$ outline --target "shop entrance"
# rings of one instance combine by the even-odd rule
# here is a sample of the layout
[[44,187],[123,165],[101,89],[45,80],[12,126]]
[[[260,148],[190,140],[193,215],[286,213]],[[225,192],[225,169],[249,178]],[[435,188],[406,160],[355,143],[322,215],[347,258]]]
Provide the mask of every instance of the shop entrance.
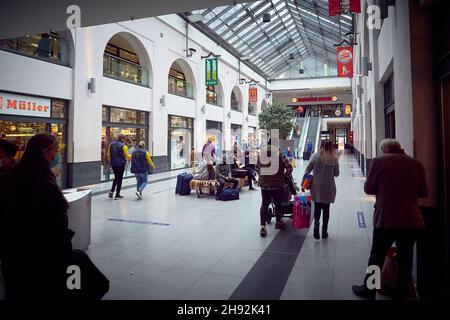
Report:
[[[110,143],[116,140],[119,134],[123,134],[127,136],[126,144],[131,155],[140,141],[145,141],[147,148],[152,154],[152,151],[148,143],[148,121],[149,113],[140,111],[103,106],[103,122],[102,131],[101,154],[101,181],[108,181],[114,178],[113,172],[108,160],[107,153]],[[125,168],[124,177],[131,177],[135,175],[131,173],[131,162],[128,161]]]
[[190,167],[191,165],[191,154],[193,142],[193,118],[188,118],[176,116],[169,116],[169,120],[168,145],[169,152],[170,170],[173,170]]
[[22,158],[27,144],[32,137],[37,134],[44,133],[54,135],[57,139],[59,143],[59,152],[61,156],[61,161],[52,169],[56,176],[58,185],[62,188],[67,187],[66,176],[66,172],[67,156],[66,152],[67,132],[66,107],[66,102],[59,100],[52,100],[51,105],[52,105],[51,118],[29,117],[6,115],[0,115],[0,133],[4,135],[5,139],[16,144],[18,150],[14,159],[18,161]]

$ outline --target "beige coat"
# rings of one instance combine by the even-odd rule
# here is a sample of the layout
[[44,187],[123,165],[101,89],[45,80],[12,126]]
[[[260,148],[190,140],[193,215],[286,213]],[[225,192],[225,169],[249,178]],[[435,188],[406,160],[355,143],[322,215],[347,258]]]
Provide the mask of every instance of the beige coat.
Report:
[[373,224],[375,228],[383,228],[420,229],[424,228],[424,221],[420,210],[418,206],[418,198],[423,198],[427,197],[427,190],[424,167],[420,162],[410,157],[403,153],[386,153],[372,160],[372,166],[364,186],[364,191],[370,195],[376,195],[376,200]]

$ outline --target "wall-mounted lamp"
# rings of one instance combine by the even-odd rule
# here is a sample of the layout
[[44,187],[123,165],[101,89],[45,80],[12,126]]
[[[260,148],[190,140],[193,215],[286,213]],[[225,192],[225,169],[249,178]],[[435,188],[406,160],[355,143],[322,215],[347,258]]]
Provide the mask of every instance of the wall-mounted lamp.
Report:
[[372,71],[372,63],[370,62],[369,61],[368,57],[361,57],[361,75],[367,77],[369,71]]
[[247,123],[248,121],[249,123],[249,116],[247,115],[245,119]]
[[94,78],[90,78],[90,81],[88,83],[88,89],[90,93],[96,93],[96,79]]
[[241,85],[245,83],[246,81],[246,79],[244,78],[240,78],[239,81],[240,86]]
[[161,106],[166,106],[166,99],[165,95],[162,95],[161,99],[160,97],[160,102]]
[[203,114],[205,114],[206,110],[205,106],[204,104],[201,108],[202,115]]
[[230,120],[231,116],[231,114],[230,110],[227,114],[227,116]]
[[192,48],[188,48],[186,51],[186,49],[182,51],[186,52],[186,57],[192,57],[194,53],[195,54],[196,53],[196,49]]

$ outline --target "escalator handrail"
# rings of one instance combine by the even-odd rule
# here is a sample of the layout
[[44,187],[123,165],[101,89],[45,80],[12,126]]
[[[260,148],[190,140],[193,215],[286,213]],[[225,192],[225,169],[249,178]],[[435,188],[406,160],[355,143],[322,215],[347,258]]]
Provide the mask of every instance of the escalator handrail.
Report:
[[300,139],[300,148],[301,152],[303,152],[305,148],[307,133],[309,129],[310,121],[311,117],[310,116],[310,110],[308,110],[305,115],[305,119],[303,125],[302,131]]

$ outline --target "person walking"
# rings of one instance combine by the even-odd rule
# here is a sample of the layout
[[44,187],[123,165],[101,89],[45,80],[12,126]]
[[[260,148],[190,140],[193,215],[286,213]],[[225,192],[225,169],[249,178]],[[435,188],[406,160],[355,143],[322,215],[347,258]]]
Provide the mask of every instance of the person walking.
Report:
[[[373,218],[373,233],[372,246],[368,266],[377,266],[382,269],[386,255],[395,241],[398,260],[398,270],[392,299],[401,300],[407,298],[409,282],[412,274],[414,243],[420,238],[425,228],[424,220],[418,204],[418,198],[426,198],[428,194],[424,167],[420,162],[405,154],[398,140],[392,139],[385,139],[380,143],[381,155],[373,159],[371,168],[364,185],[365,194],[377,196]],[[376,299],[376,290],[367,288],[368,273],[362,285],[355,285],[351,288],[357,296],[367,299]]]
[[[268,208],[270,203],[275,203],[276,219],[275,229],[285,229],[284,223],[282,220],[282,203],[286,197],[286,184],[285,175],[291,175],[293,170],[290,162],[284,154],[280,151],[278,139],[272,138],[267,145],[262,147],[260,157],[258,158],[259,178],[258,184],[261,189],[262,201],[260,209],[260,236],[264,238],[267,234],[266,226],[269,216]],[[262,153],[266,159],[261,158]]]
[[131,172],[135,174],[137,182],[136,191],[136,195],[140,201],[143,199],[142,193],[148,182],[148,175],[151,171],[151,167],[154,171],[155,166],[151,158],[149,152],[145,148],[146,146],[144,141],[140,141],[138,145],[136,150],[132,153],[131,166]]
[[108,148],[107,156],[114,173],[114,178],[113,183],[111,189],[109,193],[109,198],[113,199],[113,195],[116,190],[115,200],[121,199],[124,197],[120,195],[121,190],[123,177],[127,160],[132,159],[128,152],[128,148],[125,142],[127,138],[124,134],[119,134],[117,140],[111,143]]
[[323,210],[322,229],[322,239],[328,239],[328,226],[330,210],[330,204],[335,202],[336,190],[335,177],[339,177],[339,166],[338,157],[335,155],[333,143],[327,139],[321,141],[320,149],[318,153],[313,154],[304,173],[303,181],[312,171],[313,176],[311,192],[312,200],[314,203],[314,239],[320,239],[320,234],[319,230],[320,226],[320,218]]
[[13,169],[5,183],[7,187],[3,188],[0,197],[2,208],[0,212],[0,251],[1,269],[5,286],[5,299],[67,299],[67,266],[71,264],[72,247],[71,240],[73,233],[68,227],[68,221],[67,212],[69,205],[57,184],[56,178],[51,168],[56,166],[60,158],[58,141],[54,136],[46,134],[37,134],[30,139],[21,160]]

